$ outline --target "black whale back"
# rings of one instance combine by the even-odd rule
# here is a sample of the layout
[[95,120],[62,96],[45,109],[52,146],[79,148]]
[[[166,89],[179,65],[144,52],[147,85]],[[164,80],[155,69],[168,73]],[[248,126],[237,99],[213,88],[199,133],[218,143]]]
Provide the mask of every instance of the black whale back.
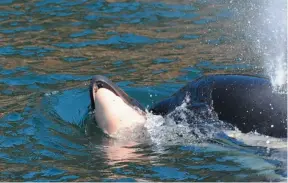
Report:
[[205,105],[212,107],[217,114],[219,119],[235,126],[240,130],[245,133],[252,131],[257,131],[258,133],[275,137],[287,137],[287,95],[285,94],[274,93],[271,83],[268,79],[258,77],[241,75],[211,75],[205,76],[189,83],[169,98],[158,103],[151,108],[151,111],[155,114],[165,115],[173,111],[177,106],[181,105],[185,97],[188,96],[190,100],[188,104],[189,109],[193,110],[193,108],[202,107]]

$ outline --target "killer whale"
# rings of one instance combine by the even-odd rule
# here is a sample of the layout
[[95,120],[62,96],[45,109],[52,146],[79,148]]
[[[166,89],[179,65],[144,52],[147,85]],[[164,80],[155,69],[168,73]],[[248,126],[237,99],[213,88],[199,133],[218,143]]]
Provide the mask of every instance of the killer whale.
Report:
[[207,75],[190,82],[170,97],[155,104],[150,110],[155,114],[166,115],[173,111],[176,107],[181,105],[186,97],[190,98],[187,108],[192,110],[203,107],[210,107],[217,113],[219,120],[229,123],[238,128],[241,132],[246,133],[253,131],[255,131],[261,134],[276,137],[287,138],[287,94],[282,94],[273,92],[273,88],[271,83],[268,79],[260,77],[244,75],[219,74],[217,75]]
[[[170,113],[183,103],[185,97],[189,97],[189,102],[187,104],[187,108],[194,111],[197,111],[197,109],[211,107],[217,114],[219,119],[236,127],[243,133],[247,133],[252,131],[256,131],[261,134],[274,137],[287,138],[287,94],[282,94],[273,92],[273,88],[271,83],[268,79],[260,77],[244,75],[222,74],[215,75],[209,75],[200,77],[197,79],[189,82],[182,88],[170,97],[163,100],[157,103],[147,110],[154,114],[164,116]],[[123,100],[125,107],[129,106],[132,110],[134,109],[140,111],[139,115],[145,115],[145,110],[139,102],[129,96],[109,79],[103,76],[94,76],[91,81],[89,90],[90,92],[91,106],[92,110],[96,110],[95,105],[95,95],[99,89],[103,88],[112,92],[115,96],[120,98]],[[116,122],[110,121],[112,124]]]

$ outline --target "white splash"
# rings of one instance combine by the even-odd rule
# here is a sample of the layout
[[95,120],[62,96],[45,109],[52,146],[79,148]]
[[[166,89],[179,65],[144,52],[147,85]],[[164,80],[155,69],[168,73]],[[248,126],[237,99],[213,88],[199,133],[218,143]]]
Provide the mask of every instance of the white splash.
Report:
[[272,83],[273,89],[278,92],[282,92],[280,91],[286,92],[285,86],[287,86],[287,63],[286,63],[284,54],[282,54],[280,55],[275,57],[274,62],[271,63],[267,62],[266,63],[266,71],[269,75]]
[[210,138],[213,138],[215,134],[222,130],[219,124],[223,122],[218,120],[216,116],[209,114],[213,112],[206,108],[202,110],[193,111],[187,108],[187,103],[189,103],[190,98],[186,97],[182,104],[180,106],[176,107],[174,111],[164,117],[158,115],[154,115],[148,112],[147,113],[147,120],[145,126],[153,143],[160,145],[185,145],[194,144],[198,142],[204,141]]
[[151,113],[147,112],[147,121],[145,125],[146,128],[148,132],[153,143],[160,145],[161,144],[169,145],[173,145],[181,143],[190,144],[194,141],[195,141],[195,137],[191,134],[191,130],[188,123],[187,122],[186,115],[182,113],[187,110],[186,108],[189,101],[189,97],[186,97],[182,104],[183,105],[178,106],[172,113],[174,113],[179,110],[183,118],[183,120],[181,124],[176,124],[173,118],[169,117],[165,117],[165,118],[159,115],[154,115]]

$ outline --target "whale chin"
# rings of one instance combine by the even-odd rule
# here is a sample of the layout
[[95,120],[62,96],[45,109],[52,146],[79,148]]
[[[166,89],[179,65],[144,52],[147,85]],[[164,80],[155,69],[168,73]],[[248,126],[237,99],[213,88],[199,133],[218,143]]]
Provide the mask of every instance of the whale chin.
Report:
[[98,125],[103,131],[105,133],[109,135],[113,135],[123,129],[128,129],[132,126],[142,124],[146,121],[145,117],[145,113],[141,105],[134,99],[128,96],[127,94],[114,84],[107,78],[103,76],[95,76],[92,80],[90,86],[90,90],[91,106],[94,111],[95,119]]

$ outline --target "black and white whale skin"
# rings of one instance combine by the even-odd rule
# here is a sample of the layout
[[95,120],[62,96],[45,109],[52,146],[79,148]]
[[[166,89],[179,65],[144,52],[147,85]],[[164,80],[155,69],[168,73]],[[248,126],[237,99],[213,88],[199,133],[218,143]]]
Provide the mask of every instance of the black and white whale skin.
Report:
[[243,75],[220,74],[218,75],[212,75],[204,76],[190,82],[170,97],[157,103],[150,109],[154,114],[161,115],[166,115],[173,111],[176,107],[181,105],[186,97],[190,99],[187,105],[187,108],[193,110],[205,106],[209,106],[218,114],[218,118],[224,122],[229,123],[238,128],[241,132],[245,133],[255,131],[261,134],[281,138],[287,138],[287,94],[282,94],[274,92],[271,82],[265,78],[253,76]]
[[[174,111],[176,107],[180,106],[188,96],[188,102],[186,108],[197,112],[197,109],[207,108],[208,107],[214,110],[217,114],[219,119],[238,128],[241,132],[246,133],[254,131],[264,135],[281,138],[287,138],[287,94],[282,94],[273,92],[273,88],[271,83],[268,79],[260,77],[244,75],[220,74],[216,75],[211,75],[203,76],[186,84],[186,85],[170,97],[157,103],[148,110],[154,114],[165,116]],[[146,112],[139,102],[129,96],[122,90],[106,77],[102,76],[94,76],[90,85],[90,92],[91,106],[94,111],[99,124],[105,128],[104,131],[117,131],[121,126],[133,124],[135,120],[144,120]]]

